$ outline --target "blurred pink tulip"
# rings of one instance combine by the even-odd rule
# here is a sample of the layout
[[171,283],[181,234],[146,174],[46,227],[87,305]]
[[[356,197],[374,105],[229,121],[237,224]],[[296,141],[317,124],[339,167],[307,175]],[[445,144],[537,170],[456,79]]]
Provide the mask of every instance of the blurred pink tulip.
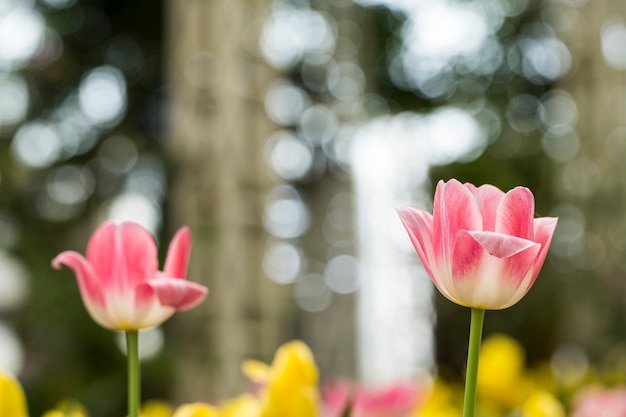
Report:
[[543,217],[534,219],[534,196],[527,188],[517,187],[505,193],[490,184],[477,187],[469,183],[463,184],[453,179],[448,182],[439,181],[435,193],[433,215],[418,207],[404,207],[397,211],[426,270],[441,293],[451,301],[464,306],[485,309],[504,309],[518,302],[529,290],[534,283],[547,255],[557,222],[556,218]]
[[342,417],[349,406],[351,400],[352,388],[351,384],[347,382],[338,381],[324,386],[322,390],[322,417]]
[[578,394],[574,400],[574,408],[572,417],[622,417],[626,416],[626,389],[617,389],[587,388]]
[[380,389],[367,389],[362,387],[357,390],[352,404],[350,417],[409,417],[416,408],[422,391],[417,385],[405,383],[399,383]]
[[105,221],[93,234],[88,244],[86,258],[74,251],[66,251],[60,254],[51,263],[58,270],[63,264],[72,269],[76,275],[82,299],[90,315],[97,324],[112,330],[136,330],[157,325],[165,321],[176,311],[185,310],[194,307],[204,299],[208,291],[204,286],[185,280],[187,265],[191,243],[190,229],[182,227],[173,238],[168,251],[163,272],[158,270],[157,248],[154,240],[150,233],[136,223],[128,222],[117,224]]

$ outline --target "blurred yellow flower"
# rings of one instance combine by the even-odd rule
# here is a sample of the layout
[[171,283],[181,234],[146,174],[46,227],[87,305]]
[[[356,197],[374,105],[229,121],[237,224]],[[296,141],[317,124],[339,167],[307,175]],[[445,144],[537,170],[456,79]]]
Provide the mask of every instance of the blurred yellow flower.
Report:
[[435,380],[429,394],[427,394],[425,401],[417,407],[412,417],[462,417],[462,404],[458,401],[462,401],[462,392],[456,390],[441,380]]
[[85,408],[79,402],[72,400],[65,400],[57,404],[54,409],[48,411],[41,417],[88,417],[89,415]]
[[0,416],[5,417],[28,417],[27,405],[25,395],[21,386],[18,380],[10,374],[0,371]]
[[199,402],[197,403],[183,404],[176,409],[172,417],[220,417],[221,415],[217,408],[208,404]]
[[238,397],[229,400],[222,404],[220,408],[222,413],[222,417],[256,417],[260,416],[261,410],[259,400],[251,394],[243,394]]
[[536,390],[530,395],[524,403],[522,409],[522,417],[565,417],[566,415],[564,407],[554,395],[547,391],[543,390]]
[[259,396],[260,406],[259,417],[318,417],[319,409],[318,370],[312,353],[304,342],[297,340],[282,345],[277,351],[271,366],[255,360],[247,360],[242,366],[242,371],[253,381],[263,385]]
[[161,400],[148,400],[143,403],[140,410],[140,417],[171,417],[173,412],[172,408],[169,403]]
[[497,334],[486,338],[481,347],[478,376],[478,398],[485,402],[491,402],[507,409],[519,407],[529,395],[532,389],[532,382],[525,372],[524,366],[525,358],[524,350],[519,343],[510,337],[502,334]]
[[74,400],[68,399],[60,402],[56,405],[54,409],[46,412],[42,417],[88,417],[89,415],[85,408],[84,408],[82,404]]

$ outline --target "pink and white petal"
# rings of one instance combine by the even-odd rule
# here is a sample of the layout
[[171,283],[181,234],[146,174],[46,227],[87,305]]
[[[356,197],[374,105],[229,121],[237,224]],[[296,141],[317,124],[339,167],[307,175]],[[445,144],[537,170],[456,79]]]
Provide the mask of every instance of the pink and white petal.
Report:
[[72,251],[65,251],[55,257],[52,262],[52,266],[57,269],[60,269],[62,265],[69,267],[75,274],[83,302],[86,304],[93,304],[103,308],[105,304],[103,292],[97,276],[91,264],[79,253]]
[[112,329],[114,325],[107,313],[105,296],[100,286],[100,283],[92,267],[89,263],[81,254],[71,251],[67,251],[60,254],[53,259],[52,264],[54,268],[60,269],[62,265],[68,266],[74,273],[76,277],[82,299],[86,309],[93,320],[100,325],[106,328]]
[[[453,271],[454,279],[453,297],[460,301],[459,303],[466,306],[488,309],[499,309],[507,307],[518,301],[528,290],[534,281],[532,274],[535,259],[540,249],[540,245],[532,242],[522,250],[518,251],[507,257],[501,258],[490,255],[478,241],[474,238],[473,233],[467,233],[461,232],[458,239],[460,248],[472,246],[471,239],[480,247],[482,254],[479,261],[475,260],[463,269],[463,263],[459,262]],[[520,293],[519,297],[514,299]]]
[[87,246],[86,256],[89,262],[92,266],[103,286],[108,286],[108,283],[118,275],[116,268],[118,264],[116,257],[120,255],[118,255],[116,236],[117,225],[110,221],[106,221],[92,234]]
[[153,236],[145,229],[137,223],[129,222],[124,222],[119,225],[120,245],[123,251],[123,268],[125,271],[125,283],[129,286],[125,288],[133,288],[139,283],[145,280],[151,279],[157,274],[158,268],[158,256],[156,243]]
[[152,278],[156,275],[158,266],[157,251],[156,244],[151,234],[137,223],[125,222],[118,225],[111,222],[107,222],[94,233],[89,243],[87,251],[87,259],[89,259],[101,280],[104,290],[124,292],[129,291],[141,281]]
[[543,217],[534,219],[534,233],[535,241],[541,245],[541,250],[539,253],[535,262],[535,275],[538,275],[541,268],[547,256],[552,239],[558,222],[558,218],[548,217]]
[[151,287],[154,291],[154,293],[162,306],[171,307],[178,311],[182,311],[190,309],[196,306],[202,302],[208,294],[208,290],[205,286],[192,282],[176,278],[162,277],[148,281],[143,284]]
[[397,209],[398,214],[421,261],[428,274],[433,277],[432,271],[436,266],[431,264],[434,262],[434,251],[432,239],[433,233],[433,219],[431,214],[420,208],[408,206]]
[[160,325],[170,318],[175,312],[174,308],[162,306],[157,302],[150,310],[137,321],[138,325],[137,329],[145,329]]
[[161,308],[154,295],[148,300],[137,301],[136,293],[135,295],[132,290],[122,293],[112,292],[107,299],[107,313],[114,324],[114,329],[123,331],[132,330],[137,330],[152,326],[146,320],[153,310]]
[[107,310],[94,306],[85,306],[91,318],[100,326],[107,329],[114,330],[119,330],[116,324],[111,318],[108,314]]
[[469,231],[468,234],[483,248],[491,255],[500,258],[507,258],[525,250],[537,243],[535,242],[521,238],[509,235],[493,232],[483,232]]
[[134,306],[132,310],[132,321],[134,328],[141,329],[155,326],[161,324],[170,317],[176,310],[170,307],[164,307],[160,302],[155,291],[149,283],[149,281],[144,281],[135,288]]
[[531,269],[528,273],[520,283],[520,284],[515,291],[511,293],[506,297],[502,297],[501,301],[496,305],[495,305],[490,309],[504,309],[509,307],[515,304],[521,300],[529,291],[536,280],[536,276],[533,275],[533,271]]
[[183,227],[176,233],[171,242],[167,254],[163,272],[167,277],[178,278],[185,278],[187,270],[188,261],[191,247],[191,233],[188,227]]
[[492,269],[493,273],[498,275],[497,282],[498,293],[492,302],[492,304],[484,307],[490,309],[500,309],[508,307],[516,303],[530,290],[536,279],[534,272],[535,261],[541,248],[540,244],[535,244],[526,249],[508,258],[496,258],[492,260],[494,264]]
[[460,230],[482,230],[483,224],[477,201],[470,189],[453,178],[447,183],[439,182],[435,194],[435,200],[433,210],[433,245],[437,264],[451,266],[454,247],[457,235]]
[[483,231],[495,231],[496,215],[498,206],[505,195],[505,193],[493,185],[486,184],[479,187],[473,187],[473,193],[478,203],[483,222]]
[[[534,243],[525,249],[505,258],[497,258],[500,265],[501,280],[506,281],[507,285],[513,288],[519,287],[529,271],[532,271],[536,262],[537,257],[541,248],[541,244]],[[534,278],[529,285],[529,288],[534,282]]]
[[497,209],[497,214],[495,226],[495,231],[501,233],[519,237],[530,240],[534,240],[533,219],[534,221],[534,197],[531,191],[524,187],[516,187],[505,194],[500,203]]
[[149,306],[158,301],[155,290],[153,288],[149,283],[149,281],[144,281],[138,285],[135,289],[134,294],[134,309],[145,307],[143,306]]
[[451,275],[452,281],[446,285],[451,289],[455,287],[459,281],[478,281],[483,259],[487,254],[479,242],[472,236],[471,232],[463,230],[458,233],[454,246],[452,261]]

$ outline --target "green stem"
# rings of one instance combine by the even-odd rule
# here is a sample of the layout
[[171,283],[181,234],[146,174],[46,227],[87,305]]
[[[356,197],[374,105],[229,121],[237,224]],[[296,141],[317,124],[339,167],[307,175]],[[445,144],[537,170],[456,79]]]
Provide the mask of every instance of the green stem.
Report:
[[140,371],[138,349],[138,330],[128,330],[126,334],[127,358],[128,362],[128,417],[139,417],[140,391]]
[[476,308],[471,308],[471,319],[469,341],[467,366],[465,386],[463,417],[474,417],[476,408],[476,394],[479,356],[484,318],[485,310]]

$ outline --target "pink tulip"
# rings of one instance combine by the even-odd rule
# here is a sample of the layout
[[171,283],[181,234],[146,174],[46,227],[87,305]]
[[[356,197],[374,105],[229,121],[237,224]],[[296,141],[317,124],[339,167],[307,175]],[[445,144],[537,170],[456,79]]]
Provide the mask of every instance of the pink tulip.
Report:
[[596,387],[590,387],[577,394],[574,400],[574,408],[572,417],[622,417],[626,416],[626,389],[620,388],[607,389]]
[[158,270],[157,248],[154,240],[150,233],[137,224],[129,222],[118,224],[106,222],[93,233],[88,245],[86,258],[74,251],[66,251],[60,254],[51,263],[58,270],[63,264],[72,269],[76,275],[82,299],[90,315],[97,324],[112,330],[136,330],[157,325],[165,321],[176,311],[186,310],[196,306],[204,299],[208,291],[206,287],[185,280],[187,265],[191,243],[190,229],[182,227],[173,238],[169,248],[163,272]]
[[339,417],[343,416],[351,401],[352,387],[348,382],[337,381],[331,384],[324,386],[322,390],[322,417]]
[[518,302],[529,290],[534,283],[545,260],[558,219],[546,217],[534,219],[534,197],[529,189],[522,187],[517,187],[505,193],[490,184],[477,187],[469,183],[463,184],[454,179],[447,182],[439,181],[435,193],[433,215],[418,207],[404,207],[397,211],[426,270],[439,291],[450,300],[461,305],[482,309],[504,309]]
[[411,415],[418,403],[422,391],[418,385],[402,383],[398,383],[381,389],[367,389],[362,387],[357,390],[351,409],[350,417],[407,417]]

